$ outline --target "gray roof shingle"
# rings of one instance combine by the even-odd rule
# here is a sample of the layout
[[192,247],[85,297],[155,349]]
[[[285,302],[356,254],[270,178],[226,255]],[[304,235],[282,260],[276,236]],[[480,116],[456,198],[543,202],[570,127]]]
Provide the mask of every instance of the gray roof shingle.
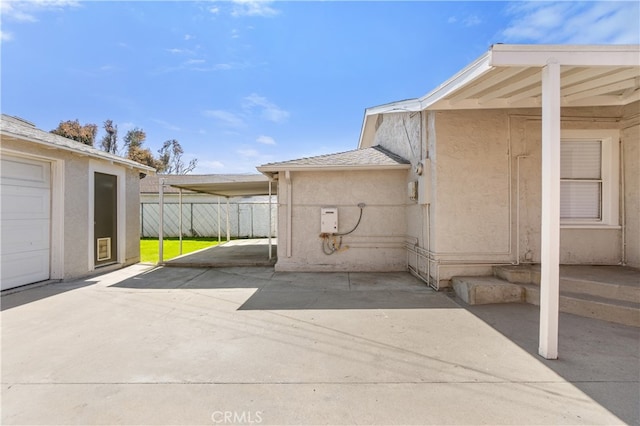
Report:
[[363,149],[358,149],[344,152],[297,159],[281,162],[270,163],[262,165],[258,169],[266,169],[270,170],[285,169],[292,167],[314,168],[315,167],[361,167],[365,166],[374,167],[378,166],[382,167],[408,165],[411,163],[402,157],[378,145],[372,147]]
[[123,157],[108,153],[76,141],[39,129],[29,122],[25,120],[3,114],[1,114],[0,127],[0,133],[5,136],[28,140],[42,144],[56,147],[65,150],[106,160],[115,162],[149,172],[155,172],[155,169]]

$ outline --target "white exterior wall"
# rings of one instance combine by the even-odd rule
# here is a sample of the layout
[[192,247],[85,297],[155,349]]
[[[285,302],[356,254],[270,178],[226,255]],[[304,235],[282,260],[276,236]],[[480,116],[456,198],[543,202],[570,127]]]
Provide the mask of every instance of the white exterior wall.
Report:
[[[60,173],[61,179],[52,178],[52,200],[61,200],[60,207],[62,218],[59,224],[52,217],[52,228],[56,227],[62,237],[62,243],[55,238],[52,239],[52,258],[62,256],[62,268],[58,271],[55,260],[52,261],[52,279],[71,279],[87,275],[93,271],[87,251],[89,243],[89,212],[93,205],[93,200],[89,200],[88,174],[90,161],[101,161],[96,159],[90,160],[88,156],[82,156],[58,149],[50,149],[24,141],[17,142],[12,140],[2,139],[2,149],[12,155],[20,155],[37,159],[61,166],[59,171],[54,167],[54,173]],[[124,167],[125,173],[126,212],[125,210],[126,223],[121,225],[125,226],[126,237],[124,259],[124,265],[139,262],[139,177],[138,172]],[[63,182],[64,188],[60,187],[59,182]]]
[[[291,172],[291,218],[287,207],[288,185],[283,172],[279,173],[278,188],[278,260],[276,271],[399,271],[406,270],[406,253],[404,246],[406,231],[406,170],[368,171]],[[343,248],[348,245],[348,249],[326,256],[322,250],[322,241],[319,237],[320,231],[320,211],[322,207],[338,207],[339,233],[351,230],[357,222],[360,211],[357,204],[362,202],[366,204],[360,225],[354,233],[343,237]],[[292,244],[289,251],[289,222]]]

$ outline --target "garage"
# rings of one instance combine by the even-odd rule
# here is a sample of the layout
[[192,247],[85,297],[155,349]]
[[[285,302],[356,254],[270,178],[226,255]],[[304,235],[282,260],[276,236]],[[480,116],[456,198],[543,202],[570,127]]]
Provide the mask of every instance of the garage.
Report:
[[51,163],[13,156],[2,156],[0,168],[0,198],[1,214],[0,218],[1,246],[1,289],[5,290],[27,284],[50,279],[50,240],[51,218]]

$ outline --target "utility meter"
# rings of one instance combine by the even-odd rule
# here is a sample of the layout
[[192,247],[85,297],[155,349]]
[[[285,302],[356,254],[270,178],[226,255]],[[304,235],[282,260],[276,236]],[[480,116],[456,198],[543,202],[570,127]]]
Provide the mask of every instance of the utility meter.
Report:
[[338,211],[337,207],[321,207],[321,233],[333,234],[338,232]]

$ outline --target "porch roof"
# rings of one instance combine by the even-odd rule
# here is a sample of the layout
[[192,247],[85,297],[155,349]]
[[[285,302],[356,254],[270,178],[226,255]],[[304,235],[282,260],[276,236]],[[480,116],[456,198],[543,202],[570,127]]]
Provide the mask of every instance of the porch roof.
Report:
[[366,109],[360,137],[360,147],[364,147],[371,143],[378,114],[428,110],[522,108],[541,107],[542,89],[542,68],[551,63],[558,63],[561,67],[561,107],[625,105],[640,99],[640,45],[514,45],[496,44],[475,61],[429,93],[419,98],[395,102]]
[[275,194],[277,190],[277,185],[273,185],[270,189],[270,179],[264,175],[258,174],[237,174],[235,175],[172,175],[160,176],[164,184],[173,187],[198,192],[227,197],[248,196],[253,196]]

